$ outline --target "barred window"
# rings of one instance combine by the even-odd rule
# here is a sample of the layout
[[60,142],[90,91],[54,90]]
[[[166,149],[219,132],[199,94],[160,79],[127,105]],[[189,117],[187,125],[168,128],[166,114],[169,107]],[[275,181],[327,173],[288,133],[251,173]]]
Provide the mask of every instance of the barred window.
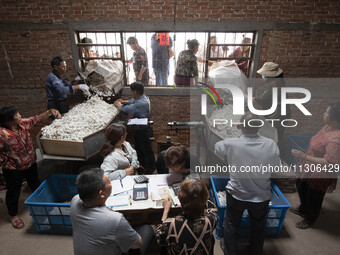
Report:
[[[122,62],[125,85],[129,84],[142,77],[138,77],[140,70],[134,70],[135,56],[133,48],[126,43],[130,37],[136,38],[140,47],[145,51],[147,59],[144,63],[146,71],[149,73],[147,85],[155,85],[172,86],[174,83],[174,78],[177,60],[180,52],[188,49],[187,44],[187,40],[196,39],[199,43],[199,49],[196,54],[199,77],[208,77],[211,69],[227,61],[235,62],[239,68],[246,76],[250,77],[250,66],[254,60],[255,42],[255,32],[175,32],[107,32],[90,31],[76,33],[77,56],[75,56],[79,64],[76,68],[81,72],[85,71],[86,66],[89,61],[118,61]],[[156,38],[157,46],[153,45]]]

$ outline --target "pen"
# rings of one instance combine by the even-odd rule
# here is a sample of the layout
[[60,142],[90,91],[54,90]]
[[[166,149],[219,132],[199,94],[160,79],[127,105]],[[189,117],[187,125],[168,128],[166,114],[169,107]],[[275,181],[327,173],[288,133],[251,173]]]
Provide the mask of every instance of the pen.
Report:
[[130,194],[129,202],[130,200],[130,205],[132,205],[132,199]]
[[121,180],[120,178],[120,182],[122,189],[123,187],[122,178]]

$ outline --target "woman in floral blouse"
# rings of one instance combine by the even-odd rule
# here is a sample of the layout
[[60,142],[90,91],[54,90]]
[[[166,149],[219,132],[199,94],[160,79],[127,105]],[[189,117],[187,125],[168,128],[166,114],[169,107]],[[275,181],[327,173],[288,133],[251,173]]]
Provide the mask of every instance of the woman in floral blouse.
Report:
[[175,72],[175,84],[178,86],[190,86],[192,78],[193,79],[197,79],[198,73],[197,61],[197,57],[194,55],[197,53],[199,46],[199,42],[195,39],[187,40],[188,50],[181,51],[178,57],[177,64]]
[[336,187],[340,161],[340,102],[329,105],[323,116],[324,121],[326,125],[311,139],[310,144],[305,153],[301,151],[293,149],[292,153],[294,157],[301,159],[297,169],[299,177],[296,184],[300,200],[300,206],[296,208],[290,208],[290,211],[304,218],[301,222],[296,223],[297,228],[305,229],[310,227],[317,219],[321,211],[323,199],[326,192],[331,193]]
[[51,109],[37,116],[35,116],[25,119],[22,118],[15,106],[5,106],[0,109],[0,165],[2,168],[7,190],[6,195],[6,203],[10,217],[10,221],[13,227],[17,229],[20,229],[24,227],[24,222],[18,217],[18,202],[20,195],[23,178],[25,178],[32,191],[38,188],[39,184],[36,160],[36,154],[32,144],[30,133],[30,129],[36,126],[44,120],[47,121],[49,117],[58,118],[62,117],[56,109]]
[[208,199],[208,190],[205,184],[201,180],[191,179],[183,181],[178,192],[178,197],[180,201],[183,213],[175,217],[168,218],[168,214],[171,206],[171,199],[169,196],[163,203],[164,210],[162,218],[162,222],[157,228],[156,237],[159,244],[163,250],[165,246],[167,250],[167,254],[213,254],[215,240],[213,234],[216,225],[217,215],[217,210],[213,202]]

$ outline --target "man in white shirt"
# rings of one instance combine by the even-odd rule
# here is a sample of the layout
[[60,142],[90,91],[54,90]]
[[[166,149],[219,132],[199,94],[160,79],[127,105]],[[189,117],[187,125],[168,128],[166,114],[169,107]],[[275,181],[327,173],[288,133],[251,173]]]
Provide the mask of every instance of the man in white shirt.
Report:
[[109,178],[105,175],[103,170],[99,168],[94,168],[82,172],[77,178],[76,184],[79,195],[77,195],[71,200],[70,214],[73,231],[74,253],[76,255],[109,254],[121,254],[126,252],[130,249],[135,254],[140,248],[140,255],[144,253],[154,233],[150,225],[144,225],[137,229],[140,235],[133,229],[122,214],[108,209],[105,205],[106,200],[110,196],[112,188]]
[[251,255],[261,255],[263,250],[265,222],[265,219],[268,209],[269,202],[271,198],[271,189],[270,172],[261,172],[254,171],[250,172],[241,172],[248,167],[252,167],[271,166],[276,167],[281,165],[279,150],[276,142],[257,134],[259,127],[253,127],[261,125],[259,117],[249,112],[247,112],[241,119],[242,124],[238,126],[242,132],[242,136],[239,138],[226,139],[215,144],[215,153],[227,160],[229,165],[233,167],[236,171],[230,172],[230,179],[226,187],[227,195],[227,213],[224,222],[225,229],[224,232],[224,242],[227,254],[232,255],[237,254],[236,245],[237,241],[236,237],[242,217],[243,212],[246,208],[249,214],[251,225]]

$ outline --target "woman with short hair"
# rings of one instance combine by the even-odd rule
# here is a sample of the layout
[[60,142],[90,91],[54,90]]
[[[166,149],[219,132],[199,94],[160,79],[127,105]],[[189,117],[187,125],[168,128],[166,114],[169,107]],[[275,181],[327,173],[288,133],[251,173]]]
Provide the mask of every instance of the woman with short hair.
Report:
[[190,86],[192,82],[192,79],[197,80],[198,75],[197,58],[195,55],[198,51],[199,46],[199,42],[195,39],[192,39],[187,41],[188,50],[181,51],[178,57],[177,64],[175,71],[175,84],[178,86]]
[[309,146],[305,152],[293,149],[292,152],[293,156],[301,160],[297,168],[298,177],[296,184],[300,200],[300,206],[290,208],[290,211],[304,218],[302,221],[296,223],[296,227],[302,229],[309,228],[317,219],[320,214],[325,193],[330,193],[335,190],[337,183],[340,160],[340,102],[337,103],[330,104],[323,115],[323,118],[326,125],[315,135],[311,138]]
[[10,221],[13,227],[17,229],[20,229],[24,227],[24,222],[18,217],[18,201],[20,196],[23,177],[26,180],[32,192],[39,186],[35,149],[32,144],[30,132],[31,128],[35,127],[43,121],[47,121],[50,117],[55,118],[61,118],[60,114],[56,109],[51,109],[39,115],[31,117],[26,119],[22,118],[16,106],[5,106],[0,109],[0,166],[2,169],[7,188],[6,197],[6,203],[10,217]]
[[168,218],[168,214],[172,203],[169,196],[163,203],[164,211],[161,219],[162,223],[157,227],[156,236],[158,242],[162,249],[166,247],[168,254],[213,254],[215,241],[213,233],[216,225],[217,217],[217,210],[213,202],[208,199],[209,194],[206,186],[203,181],[195,179],[189,179],[182,182],[178,192],[178,196],[183,213],[175,217]]

